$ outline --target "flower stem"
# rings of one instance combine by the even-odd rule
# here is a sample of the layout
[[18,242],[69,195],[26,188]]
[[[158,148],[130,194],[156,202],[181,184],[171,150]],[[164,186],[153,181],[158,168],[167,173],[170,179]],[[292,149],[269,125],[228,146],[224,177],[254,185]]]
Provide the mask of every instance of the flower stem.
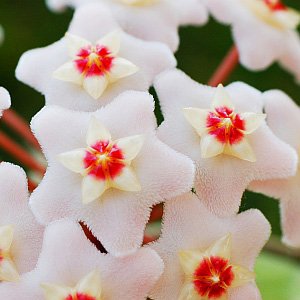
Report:
[[23,164],[25,166],[41,174],[45,174],[45,168],[40,164],[28,153],[16,143],[12,140],[6,135],[2,132],[0,130],[0,147],[12,156],[19,160],[19,162]]
[[38,142],[31,131],[30,127],[25,120],[14,111],[15,110],[9,109],[11,110],[6,110],[3,114],[2,119],[4,122],[18,133],[30,144],[39,151],[42,151]]
[[218,67],[214,74],[212,76],[208,83],[209,85],[214,87],[221,83],[225,83],[227,81],[231,74],[238,64],[239,60],[239,55],[236,46],[233,46],[229,51],[226,56]]

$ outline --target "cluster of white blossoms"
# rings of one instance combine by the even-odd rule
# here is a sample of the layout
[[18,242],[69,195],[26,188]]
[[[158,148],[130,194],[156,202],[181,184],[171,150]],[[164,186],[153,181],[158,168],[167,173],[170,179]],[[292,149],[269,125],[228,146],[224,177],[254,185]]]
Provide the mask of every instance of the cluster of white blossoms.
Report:
[[[300,109],[285,93],[275,90],[262,92],[240,81],[226,86],[209,87],[198,83],[176,68],[174,53],[178,46],[178,25],[202,25],[208,20],[208,10],[220,21],[232,24],[242,64],[254,69],[264,68],[277,60],[300,77],[300,41],[295,29],[300,20],[300,15],[277,0],[181,0],[47,0],[49,7],[58,11],[69,5],[76,8],[70,27],[62,39],[47,47],[28,51],[20,59],[16,72],[16,78],[44,94],[46,105],[32,120],[31,128],[40,144],[48,164],[44,177],[34,192],[28,195],[26,177],[20,168],[7,163],[0,163],[0,298],[11,300],[140,300],[149,298],[155,300],[259,300],[261,296],[255,283],[254,262],[270,235],[270,225],[260,211],[254,209],[238,214],[242,196],[247,188],[281,199],[284,241],[291,245],[300,247],[299,194]],[[152,207],[164,202],[164,212],[161,237],[155,242],[142,246],[146,227]],[[148,91],[151,86],[155,89],[165,119],[159,127],[154,113],[155,101]],[[81,229],[83,223],[108,252],[99,251]],[[0,110],[9,108],[9,94],[0,88]]]

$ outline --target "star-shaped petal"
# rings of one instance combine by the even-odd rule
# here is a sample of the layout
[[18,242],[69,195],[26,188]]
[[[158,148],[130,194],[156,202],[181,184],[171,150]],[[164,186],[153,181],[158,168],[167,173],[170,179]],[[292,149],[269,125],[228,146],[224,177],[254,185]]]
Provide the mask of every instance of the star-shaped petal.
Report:
[[207,10],[202,0],[119,0],[115,1],[107,0],[46,0],[48,6],[53,10],[60,11],[68,6],[76,8],[92,3],[100,3],[108,7],[112,11],[113,15],[124,30],[130,34],[139,38],[150,41],[158,41],[168,45],[173,51],[177,50],[179,44],[178,27],[181,25],[202,25],[206,23],[208,19],[208,15]]
[[[295,174],[297,167],[297,155],[294,149],[275,136],[265,123],[263,112],[263,98],[261,92],[243,83],[234,83],[224,88],[227,94],[223,95],[223,88],[213,88],[196,83],[179,70],[165,72],[158,77],[155,84],[155,88],[159,98],[165,120],[158,129],[158,135],[160,139],[176,150],[192,158],[197,167],[195,185],[196,193],[204,200],[207,207],[218,215],[227,216],[238,211],[242,194],[251,181],[280,178],[285,178]],[[211,128],[215,121],[220,122],[220,117],[204,120],[204,112],[210,109],[214,105],[213,100],[220,95],[226,105],[233,105],[234,111],[244,118],[244,128],[240,127],[240,121],[234,124],[242,129],[234,133],[234,137],[246,136],[248,143],[239,147],[240,143],[233,144],[235,152],[224,151],[222,143],[216,142],[219,131],[213,131],[214,135],[206,135],[204,142],[199,135]],[[197,109],[192,111],[188,123],[183,110],[189,107]],[[199,119],[195,118],[194,113],[199,113]],[[203,128],[209,124],[209,128]]]
[[0,117],[2,114],[3,110],[8,109],[10,107],[11,103],[10,95],[9,94],[7,90],[2,87],[0,87]]
[[[106,107],[94,113],[85,113],[71,111],[57,107],[46,107],[33,119],[32,124],[33,131],[41,144],[48,162],[48,168],[44,178],[39,186],[31,196],[30,202],[33,212],[42,223],[48,223],[59,218],[68,217],[72,219],[85,221],[107,250],[115,254],[121,254],[125,252],[131,252],[139,246],[143,239],[144,229],[150,214],[150,208],[154,205],[175,196],[188,191],[192,188],[194,177],[194,164],[190,159],[168,147],[156,138],[156,120],[153,113],[154,107],[153,98],[147,93],[133,91],[122,94]],[[115,141],[116,149],[121,148],[123,153],[115,151],[114,156],[123,155],[124,159],[131,162],[127,169],[122,166],[113,167],[110,175],[116,175],[112,182],[113,188],[107,190],[99,197],[105,188],[103,180],[97,180],[97,176],[85,176],[89,180],[83,185],[85,198],[82,198],[82,173],[83,169],[82,158],[85,154],[87,167],[93,161],[93,157],[85,152],[86,145],[93,145],[98,139]],[[63,159],[65,166],[61,162],[61,154],[67,152]],[[96,170],[100,176],[103,167]],[[87,201],[95,200],[88,204],[82,204]],[[125,170],[124,176],[119,176]]]
[[46,104],[54,104],[75,110],[88,111],[93,111],[107,104],[115,97],[124,91],[131,89],[143,91],[147,91],[152,84],[156,75],[163,71],[176,65],[176,61],[171,51],[164,44],[153,42],[148,42],[138,39],[123,32],[113,18],[109,10],[100,4],[95,3],[79,8],[76,12],[65,37],[48,47],[27,51],[21,58],[17,67],[16,75],[19,80],[31,86],[46,96]]
[[284,1],[278,0],[229,0],[225,2],[221,0],[207,0],[206,3],[212,15],[219,21],[223,23],[230,24],[232,28],[233,37],[239,51],[240,61],[244,66],[252,70],[261,70],[267,68],[274,62],[278,62],[289,71],[293,73],[298,81],[300,80],[300,39],[297,28],[300,23],[300,12],[297,11],[287,6]]
[[27,180],[24,171],[20,168],[11,164],[2,162],[0,165],[0,202],[1,206],[0,213],[0,282],[13,281],[18,281],[20,275],[31,271],[35,266],[42,246],[43,228],[36,222],[28,205],[28,197]]
[[[281,220],[283,236],[283,242],[294,247],[300,247],[300,223],[299,219],[300,209],[300,168],[298,164],[298,167],[296,175],[286,179],[276,180],[256,181],[251,184],[249,188],[254,191],[262,193],[280,200],[281,212]],[[268,115],[267,122],[274,134],[293,147],[299,154],[300,148],[300,108],[291,98],[281,91],[277,90],[273,90],[265,93],[263,95],[265,103],[265,110]]]
[[81,299],[86,300],[119,299],[130,300],[134,299],[139,300],[145,299],[152,288],[162,273],[163,269],[163,262],[156,252],[150,249],[139,249],[135,252],[127,256],[115,257],[110,254],[102,254],[87,240],[80,226],[76,223],[69,220],[61,220],[49,225],[46,231],[42,251],[37,266],[35,270],[23,276],[18,284],[12,284],[4,286],[0,286],[0,293],[3,299],[18,300],[16,299],[31,300],[73,300]]
[[155,300],[187,299],[191,300],[228,299],[245,299],[260,300],[259,292],[254,282],[253,268],[255,259],[270,235],[270,226],[264,216],[257,210],[252,210],[227,218],[218,218],[207,210],[195,194],[189,193],[174,199],[165,204],[164,222],[161,236],[157,242],[153,243],[150,247],[156,251],[162,258],[165,264],[165,269],[161,278],[149,296]]

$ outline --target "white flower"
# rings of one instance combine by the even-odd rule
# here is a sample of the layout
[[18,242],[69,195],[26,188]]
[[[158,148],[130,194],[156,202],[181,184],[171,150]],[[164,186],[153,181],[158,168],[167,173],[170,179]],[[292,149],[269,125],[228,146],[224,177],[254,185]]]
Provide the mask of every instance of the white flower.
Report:
[[158,136],[172,148],[190,157],[195,163],[197,167],[195,185],[196,192],[211,210],[218,215],[227,216],[238,211],[242,195],[251,181],[280,178],[285,178],[295,174],[297,166],[297,156],[295,150],[275,136],[265,123],[263,111],[263,98],[261,92],[243,83],[233,83],[226,87],[214,88],[198,84],[178,70],[164,72],[158,77],[154,85],[159,98],[163,114],[165,119],[158,129]]
[[110,254],[102,254],[87,240],[78,224],[69,220],[61,220],[50,225],[45,232],[43,247],[36,269],[28,274],[23,275],[19,283],[4,286],[0,286],[0,294],[3,299],[16,300],[20,299],[27,300],[98,300],[106,299],[111,300],[119,299],[130,300],[142,300],[146,298],[150,290],[154,285],[161,274],[163,270],[163,262],[154,250],[148,249],[139,249],[134,253],[128,256],[119,257],[115,257]]
[[2,87],[0,87],[0,117],[2,114],[3,110],[8,109],[10,107],[11,103],[10,95],[9,94],[7,90]]
[[61,11],[67,6],[75,8],[92,3],[99,3],[109,7],[120,26],[127,32],[139,38],[151,41],[159,41],[168,45],[174,52],[178,47],[179,43],[178,28],[181,25],[203,24],[207,22],[208,14],[202,0],[114,0],[116,1],[108,0],[46,0],[48,6],[55,11]]
[[243,299],[260,300],[260,294],[254,282],[255,275],[253,271],[255,259],[270,235],[270,226],[264,216],[257,210],[250,210],[230,218],[218,218],[206,209],[196,195],[190,193],[174,199],[166,203],[162,234],[158,241],[149,246],[161,256],[165,264],[165,269],[161,278],[152,291],[150,297],[155,300],[171,300],[175,299],[184,300],[224,300]]
[[108,105],[94,113],[85,113],[71,111],[57,107],[46,107],[32,120],[32,128],[43,149],[48,162],[48,168],[44,178],[41,183],[31,196],[30,203],[32,209],[37,218],[44,224],[63,217],[84,221],[109,252],[117,255],[134,251],[141,243],[143,239],[144,229],[149,217],[151,206],[188,191],[192,188],[194,177],[194,165],[190,159],[170,148],[156,138],[156,121],[153,113],[154,107],[153,99],[148,93],[138,92],[125,92]]
[[277,61],[284,67],[293,73],[298,81],[300,78],[300,40],[299,35],[296,29],[300,22],[300,13],[286,6],[283,1],[277,0],[207,0],[206,2],[209,9],[212,14],[218,21],[223,22],[232,26],[233,37],[238,49],[241,63],[246,67],[252,70],[258,70],[265,69],[273,63]]
[[110,12],[101,5],[96,3],[84,6],[76,11],[66,36],[57,42],[47,47],[28,51],[21,58],[17,67],[16,75],[19,80],[33,87],[45,95],[46,105],[54,104],[75,110],[88,111],[93,111],[107,104],[115,97],[124,91],[131,89],[143,91],[147,91],[152,84],[155,76],[164,70],[176,66],[176,60],[167,46],[156,42],[147,42],[133,37],[121,31]]

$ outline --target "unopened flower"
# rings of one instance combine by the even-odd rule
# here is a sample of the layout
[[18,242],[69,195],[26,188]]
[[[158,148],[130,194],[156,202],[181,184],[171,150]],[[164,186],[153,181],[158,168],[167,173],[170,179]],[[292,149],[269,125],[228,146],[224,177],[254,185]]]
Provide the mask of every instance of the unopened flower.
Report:
[[102,254],[87,240],[79,225],[68,220],[61,220],[50,225],[45,232],[44,244],[42,250],[37,266],[35,270],[23,276],[18,284],[13,284],[5,286],[0,286],[0,293],[3,299],[15,300],[19,299],[30,300],[100,300],[104,299],[111,300],[117,299],[132,300],[142,300],[146,298],[150,290],[154,285],[161,274],[163,269],[163,263],[159,256],[152,249],[140,249],[131,255],[117,258],[109,254]]
[[300,79],[300,40],[297,28],[300,23],[300,13],[284,4],[284,0],[229,0],[225,1],[221,0],[207,0],[207,6],[214,17],[219,21],[231,25],[234,39],[239,51],[240,59],[241,63],[246,67],[253,70],[259,70],[264,69],[276,61],[277,61],[294,74],[299,81]]
[[24,171],[18,167],[8,163],[1,163],[0,166],[0,251],[0,282],[11,282],[19,280],[20,275],[30,271],[35,267],[42,244],[43,228],[36,222],[28,205],[28,197],[27,180]]
[[[290,246],[300,247],[300,222],[299,218],[300,212],[300,167],[298,163],[298,167],[296,175],[286,179],[276,180],[256,181],[251,184],[249,188],[254,191],[262,193],[281,200],[280,204],[281,208],[281,220],[283,235],[283,241]],[[273,90],[263,94],[265,105],[265,110],[268,116],[267,122],[274,134],[293,147],[299,156],[300,153],[300,110],[299,106],[283,92],[278,90]]]
[[158,129],[158,136],[171,147],[193,159],[197,167],[195,185],[196,192],[213,212],[223,216],[230,215],[238,210],[243,192],[251,181],[278,178],[284,178],[295,174],[297,166],[297,155],[293,149],[274,135],[264,121],[262,93],[255,89],[243,83],[234,83],[226,87],[214,88],[198,84],[190,79],[183,73],[177,70],[165,72],[157,78],[155,86],[161,105],[165,120]]
[[117,254],[132,251],[138,247],[142,241],[144,229],[152,206],[167,199],[188,191],[192,188],[194,177],[194,166],[192,161],[183,155],[178,153],[158,140],[155,135],[156,121],[153,113],[154,107],[153,99],[149,94],[141,92],[125,92],[107,106],[94,113],[86,113],[70,111],[57,107],[46,107],[33,119],[32,126],[33,131],[41,144],[48,162],[48,168],[44,178],[39,186],[32,195],[30,201],[34,214],[44,224],[60,218],[65,217],[84,221],[101,241],[108,251]]
[[151,298],[155,300],[171,300],[175,299],[184,300],[204,300],[247,299],[256,300],[260,299],[260,294],[254,282],[255,276],[253,272],[254,261],[270,235],[270,226],[264,216],[257,210],[251,210],[229,218],[218,218],[206,209],[196,195],[189,193],[166,203],[163,228],[161,238],[150,246],[162,257],[165,264],[164,274],[151,292]]
[[9,94],[7,90],[2,87],[0,87],[0,117],[2,114],[3,110],[8,109],[10,107],[11,103],[10,95]]
[[66,36],[59,41],[47,47],[29,51],[22,56],[18,65],[16,72],[18,79],[40,91],[46,97],[46,104],[54,104],[76,110],[93,111],[108,103],[123,91],[130,89],[146,91],[151,85],[155,76],[164,70],[175,66],[176,62],[174,57],[170,50],[163,44],[154,42],[147,42],[130,36],[122,31],[114,20],[109,11],[99,4],[94,3],[83,7],[77,10]]
[[159,41],[169,45],[174,52],[178,47],[179,42],[178,29],[179,25],[205,24],[208,18],[207,10],[201,0],[118,0],[114,1],[108,0],[47,0],[46,2],[51,9],[58,11],[62,10],[68,6],[76,8],[91,3],[100,3],[109,7],[121,27],[127,32],[139,38],[151,41]]

